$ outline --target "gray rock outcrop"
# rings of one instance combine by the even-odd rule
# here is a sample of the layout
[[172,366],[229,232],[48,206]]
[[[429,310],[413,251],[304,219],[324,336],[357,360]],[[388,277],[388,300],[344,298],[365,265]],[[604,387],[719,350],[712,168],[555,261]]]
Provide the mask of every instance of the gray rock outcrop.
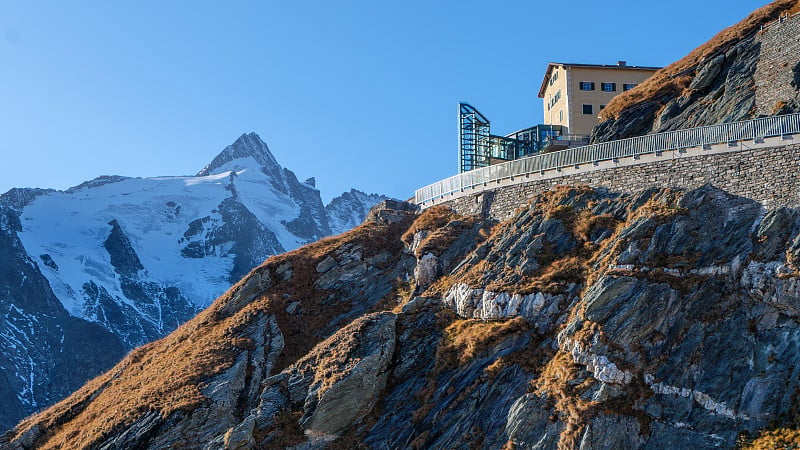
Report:
[[634,103],[630,103],[613,119],[602,122],[592,132],[592,142],[602,142],[653,133],[750,119],[762,116],[800,112],[800,83],[796,82],[797,69],[800,65],[800,43],[796,38],[800,29],[800,18],[796,14],[786,18],[785,12],[794,6],[791,1],[780,1],[764,7],[759,20],[766,26],[762,29],[756,21],[744,21],[723,32],[703,48],[705,53],[700,59],[694,53],[662,71],[676,71],[675,67],[682,67],[682,71],[665,75],[658,74],[653,78],[666,77],[666,79],[653,84],[673,83],[676,89],[660,89],[646,83],[641,90],[649,89],[651,93]]
[[[543,194],[481,240],[473,222],[454,216],[438,223],[422,215],[412,227],[421,238],[399,241],[415,212],[393,211],[406,221],[372,222],[339,240],[273,260],[258,269],[187,329],[206,335],[219,327],[235,331],[235,351],[224,369],[198,381],[204,401],[191,408],[164,415],[144,412],[92,445],[104,448],[181,445],[196,448],[333,448],[362,445],[383,448],[476,446],[489,449],[512,445],[527,448],[732,448],[765,428],[792,425],[787,416],[794,408],[793,392],[799,389],[800,289],[797,250],[800,239],[800,213],[794,209],[767,211],[758,203],[708,186],[692,191],[653,190],[630,196],[585,189],[561,189]],[[446,264],[430,289],[417,296],[402,280],[412,275],[421,262],[413,255],[425,248],[462,257]],[[5,445],[25,449],[47,444],[46,422],[30,422],[0,439]],[[68,429],[84,413],[77,409],[50,433]],[[88,411],[114,389],[112,384],[83,407]],[[40,420],[59,420],[45,413]],[[156,345],[148,351],[169,351]]]

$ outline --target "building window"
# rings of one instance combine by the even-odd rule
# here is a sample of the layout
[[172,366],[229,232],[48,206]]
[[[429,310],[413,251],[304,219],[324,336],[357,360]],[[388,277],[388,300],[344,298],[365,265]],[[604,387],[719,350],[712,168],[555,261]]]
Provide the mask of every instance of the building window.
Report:
[[599,110],[602,111],[605,107],[607,105],[600,105]]
[[583,114],[593,114],[593,105],[589,104],[583,104],[582,106],[582,110]]
[[590,91],[595,90],[595,83],[593,82],[581,81],[580,84],[580,90],[586,91]]
[[638,85],[636,84],[630,83],[627,83],[623,84],[623,91],[627,91],[632,89]]
[[616,90],[616,83],[606,82],[602,83],[601,84],[601,88],[603,92],[615,92]]
[[551,107],[557,103],[560,99],[561,95],[561,90],[557,91],[555,95],[550,99],[549,103],[549,107]]
[[549,81],[549,84],[551,87],[558,78],[558,71],[556,70],[557,71],[553,71]]
[[560,110],[559,113],[559,121],[562,122],[563,122],[564,118],[564,114],[563,110]]

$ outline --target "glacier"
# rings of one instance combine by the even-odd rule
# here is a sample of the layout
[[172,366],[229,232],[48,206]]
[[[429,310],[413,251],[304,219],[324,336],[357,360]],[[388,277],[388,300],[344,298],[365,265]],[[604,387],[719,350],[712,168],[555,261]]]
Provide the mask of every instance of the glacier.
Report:
[[[0,390],[0,403],[16,404],[0,417],[0,425],[8,425],[60,398],[106,367],[123,352],[164,336],[197,313],[269,256],[291,250],[329,235],[339,234],[360,223],[373,205],[387,197],[350,190],[325,205],[313,179],[300,182],[292,171],[281,166],[257,133],[243,134],[195,175],[140,178],[104,175],[66,190],[14,189],[0,196],[0,212],[9,217],[1,230],[8,239],[9,261],[25,270],[0,276],[0,286],[9,286],[0,296],[0,338],[4,343],[0,356]],[[71,358],[82,350],[65,348],[72,342],[83,342],[87,360],[93,360],[89,352],[108,352],[107,358],[99,358],[97,367],[87,363],[76,377],[69,373],[69,363],[52,364],[55,353],[65,353]],[[53,379],[66,379],[56,395],[47,394]],[[104,342],[86,344],[95,335]],[[80,339],[68,334],[80,328]],[[46,344],[32,336],[47,336]],[[28,277],[33,276],[36,288],[32,289]]]

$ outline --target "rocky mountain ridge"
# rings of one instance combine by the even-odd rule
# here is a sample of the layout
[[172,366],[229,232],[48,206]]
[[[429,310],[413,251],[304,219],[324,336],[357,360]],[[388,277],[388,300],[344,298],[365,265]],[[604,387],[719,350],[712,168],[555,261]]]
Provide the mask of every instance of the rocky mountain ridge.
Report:
[[729,448],[787,439],[795,431],[763,432],[778,425],[796,429],[796,392],[800,387],[800,277],[800,211],[794,209],[765,210],[759,203],[708,186],[694,191],[656,190],[626,196],[587,188],[559,188],[538,197],[498,226],[475,217],[460,217],[438,206],[417,215],[410,208],[375,211],[370,222],[350,232],[268,260],[206,310],[165,339],[136,350],[119,365],[56,406],[21,423],[1,441],[6,448],[54,448],[68,440],[76,448],[188,447],[193,448],[333,448],[363,446],[386,448],[480,447],[567,448]]
[[280,166],[265,144],[255,133],[240,136],[196,176],[145,178],[101,176],[64,191],[36,189],[13,189],[0,197],[0,213],[5,218],[0,226],[6,261],[0,282],[7,287],[0,295],[0,331],[0,402],[0,428],[9,428],[21,418],[60,399],[120,359],[126,351],[169,334],[269,256],[289,250],[360,223],[371,206],[385,197],[351,190],[325,206],[312,179],[300,183],[291,171]]
[[[372,210],[363,226],[268,259],[196,317],[162,339],[136,349],[113,368],[56,405],[21,422],[0,438],[1,448],[318,448],[642,448],[793,448],[800,445],[800,326],[800,208],[766,209],[761,203],[708,186],[686,192],[666,187],[627,195],[586,187],[560,187],[537,196],[502,223],[458,215],[438,206],[419,213],[413,205],[390,201]],[[649,85],[644,84],[608,107],[613,119],[594,131],[597,140],[758,114],[758,101],[746,92],[757,85],[767,33],[758,34],[759,26],[796,9],[797,1],[779,0],[726,31]],[[795,63],[775,65],[783,86]],[[788,106],[795,92],[780,90]]]
[[602,142],[660,132],[745,120],[768,115],[800,112],[800,60],[796,57],[799,47],[797,35],[800,24],[800,3],[796,0],[777,0],[755,11],[741,22],[726,29],[682,59],[669,65],[635,88],[612,99],[601,113],[601,122],[592,132],[592,142]]

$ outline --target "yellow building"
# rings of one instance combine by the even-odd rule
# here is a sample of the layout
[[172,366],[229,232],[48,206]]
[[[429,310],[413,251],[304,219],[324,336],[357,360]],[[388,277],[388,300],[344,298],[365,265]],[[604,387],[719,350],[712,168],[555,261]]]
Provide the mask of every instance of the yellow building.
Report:
[[613,97],[636,86],[651,76],[659,67],[626,66],[625,61],[619,61],[617,65],[603,65],[552,63],[548,65],[538,96],[544,100],[544,124],[549,125],[560,125],[566,128],[566,134],[577,136],[589,135],[593,127],[598,123],[597,116]]

